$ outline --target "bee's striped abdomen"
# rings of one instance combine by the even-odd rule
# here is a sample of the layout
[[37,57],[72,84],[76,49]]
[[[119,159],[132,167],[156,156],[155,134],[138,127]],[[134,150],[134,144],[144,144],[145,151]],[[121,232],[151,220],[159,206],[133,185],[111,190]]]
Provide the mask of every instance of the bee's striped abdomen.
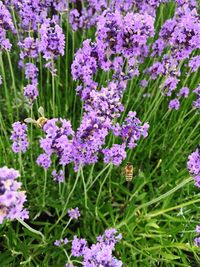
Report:
[[127,163],[126,167],[125,168],[125,172],[124,170],[125,174],[125,178],[127,182],[131,182],[133,178],[133,165],[131,163]]

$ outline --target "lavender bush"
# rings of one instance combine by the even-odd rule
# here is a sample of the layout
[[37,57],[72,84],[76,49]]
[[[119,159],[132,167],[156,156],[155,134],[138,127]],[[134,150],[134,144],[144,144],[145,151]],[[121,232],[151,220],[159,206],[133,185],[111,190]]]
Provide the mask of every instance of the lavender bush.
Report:
[[[200,26],[199,3],[194,0],[138,0],[102,1],[90,0],[85,1],[75,0],[31,0],[0,0],[0,166],[9,166],[0,168],[0,202],[1,262],[2,266],[64,266],[71,267],[170,266],[199,266],[200,262],[198,251],[200,244],[200,232],[198,208],[199,200],[198,189],[194,185],[200,187],[199,127],[200,87],[199,71],[200,63]],[[125,170],[127,163],[133,165],[132,181],[128,183]]]

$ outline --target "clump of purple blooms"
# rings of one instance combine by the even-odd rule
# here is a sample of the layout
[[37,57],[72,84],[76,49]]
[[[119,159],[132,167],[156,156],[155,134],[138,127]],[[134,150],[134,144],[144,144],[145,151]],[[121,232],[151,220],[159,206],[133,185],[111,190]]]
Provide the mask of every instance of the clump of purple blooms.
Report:
[[[177,0],[177,5],[174,16],[173,18],[167,20],[162,26],[159,34],[159,38],[155,42],[152,47],[152,57],[158,56],[160,58],[154,62],[145,72],[150,75],[150,79],[156,79],[164,76],[164,80],[160,87],[162,90],[163,95],[169,97],[175,94],[178,97],[186,97],[190,94],[188,90],[176,93],[181,76],[181,66],[184,65],[188,68],[188,72],[191,73],[198,71],[200,65],[199,56],[193,56],[193,53],[197,51],[200,47],[200,19],[197,10],[197,6],[196,1],[181,1]],[[180,105],[180,99],[172,99],[169,104],[169,109],[179,109]],[[198,101],[193,103],[194,108],[199,108]]]
[[39,28],[39,33],[40,37],[38,43],[38,49],[43,55],[43,56],[47,61],[55,59],[58,55],[64,55],[65,38],[63,32],[62,28],[58,25],[55,19],[49,20],[51,19],[46,19],[42,24],[40,30]]
[[29,145],[29,143],[27,137],[27,125],[24,123],[18,122],[16,122],[12,124],[12,134],[10,138],[13,142],[12,147],[13,152],[16,153],[21,153],[19,152],[25,153]]
[[68,121],[64,119],[59,119],[53,118],[55,119],[48,120],[46,124],[44,125],[43,129],[46,135],[46,137],[41,139],[40,142],[40,147],[46,152],[42,154],[38,157],[37,162],[40,165],[44,168],[47,169],[50,167],[51,163],[51,157],[54,153],[55,154],[59,157],[60,161],[60,165],[64,166],[72,161],[72,138],[74,134],[74,133],[71,127],[71,123]]
[[72,247],[71,254],[75,257],[82,257],[83,259],[82,264],[86,267],[94,266],[95,267],[101,266],[116,267],[120,267],[122,266],[122,262],[114,257],[112,254],[115,249],[115,245],[121,240],[122,236],[121,234],[117,234],[117,233],[116,229],[111,228],[111,229],[106,230],[102,236],[97,237],[97,241],[96,243],[91,245],[91,246],[88,245],[86,240],[77,238],[77,236],[74,236],[72,243]]
[[26,195],[25,191],[20,191],[22,185],[21,183],[16,181],[16,179],[20,176],[19,172],[12,168],[9,169],[7,166],[0,168],[0,224],[2,224],[6,219],[11,220],[17,219],[18,218],[23,219],[23,220],[28,218],[28,211],[23,207],[26,200]]

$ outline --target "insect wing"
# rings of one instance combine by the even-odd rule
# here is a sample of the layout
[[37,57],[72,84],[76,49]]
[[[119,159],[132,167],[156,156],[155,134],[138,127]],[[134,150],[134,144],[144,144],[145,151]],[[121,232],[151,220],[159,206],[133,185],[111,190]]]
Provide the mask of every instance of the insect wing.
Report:
[[24,122],[29,123],[37,123],[36,120],[35,120],[31,118],[26,118],[24,121]]
[[42,117],[46,117],[44,115],[44,109],[41,105],[38,110],[38,112]]

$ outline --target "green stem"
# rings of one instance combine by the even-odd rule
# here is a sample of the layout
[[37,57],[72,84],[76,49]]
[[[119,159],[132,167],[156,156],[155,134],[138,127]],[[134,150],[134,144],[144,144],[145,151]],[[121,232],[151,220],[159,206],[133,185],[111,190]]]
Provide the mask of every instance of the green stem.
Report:
[[[52,99],[53,105],[52,104],[53,111],[53,115],[54,119],[56,115],[55,106],[55,80],[53,72],[52,75],[52,91],[53,97],[52,95],[53,101]],[[53,62],[52,63],[53,65]]]
[[161,215],[167,212],[177,209],[193,204],[198,203],[200,202],[200,199],[196,199],[198,200],[189,201],[185,203],[177,205],[178,206],[171,207],[167,209],[162,210],[152,213],[146,215],[145,218],[149,219],[153,217],[155,217],[159,215]]
[[86,209],[88,209],[87,200],[88,198],[87,193],[87,189],[85,181],[85,178],[83,173],[83,169],[81,167],[81,175],[83,183],[84,191],[85,206]]
[[61,240],[63,237],[63,235],[65,231],[68,227],[72,219],[70,218],[68,222],[62,231],[60,238]]
[[37,235],[40,235],[44,243],[47,243],[45,241],[45,237],[44,236],[41,232],[36,230],[31,227],[20,218],[17,218],[18,221],[27,229],[31,232]]
[[100,186],[99,192],[97,198],[95,208],[96,217],[98,217],[97,212],[98,205],[99,201],[103,186],[107,179],[110,174],[111,171],[113,167],[111,163],[109,166],[109,169],[103,181]]
[[93,181],[93,183],[92,181],[89,186],[89,182],[92,180],[90,178],[88,182],[87,184],[86,184],[88,188],[86,189],[88,190],[94,185],[92,184],[96,184],[95,183],[99,178],[105,171],[106,170],[112,165],[110,164],[106,165],[106,166],[96,177]]
[[47,171],[46,168],[44,172],[45,172],[44,182],[43,195],[43,207],[45,207],[46,201],[46,192],[47,178]]
[[9,64],[9,66],[11,74],[12,82],[12,86],[14,90],[15,99],[16,103],[17,111],[17,121],[19,117],[19,112],[17,104],[17,93],[16,84],[15,77],[13,69],[11,60],[9,52],[7,52],[7,56]]
[[13,111],[11,101],[10,101],[11,99],[7,84],[6,79],[6,77],[4,67],[2,55],[1,51],[0,53],[0,62],[1,68],[3,79],[3,85],[5,90],[6,102],[8,113],[9,119],[12,123],[14,120],[13,115]]

